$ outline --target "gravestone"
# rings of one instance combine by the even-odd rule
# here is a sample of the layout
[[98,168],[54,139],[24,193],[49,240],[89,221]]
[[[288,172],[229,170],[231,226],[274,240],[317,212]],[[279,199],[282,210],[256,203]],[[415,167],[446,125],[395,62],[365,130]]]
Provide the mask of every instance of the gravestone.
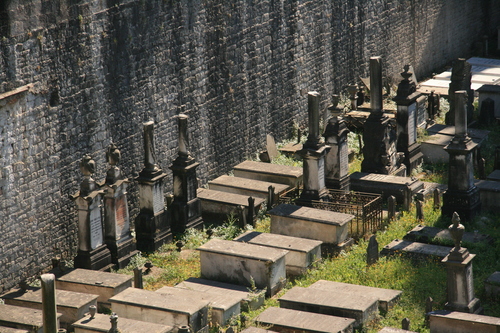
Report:
[[495,119],[495,103],[491,98],[487,98],[481,103],[480,107],[479,118],[479,122],[484,125],[490,125],[494,123]]
[[436,91],[432,90],[428,98],[428,107],[427,111],[430,121],[433,121],[438,115],[439,117],[440,107],[440,94],[434,92]]
[[132,257],[139,253],[136,248],[136,242],[131,235],[127,194],[128,179],[123,179],[120,168],[116,165],[120,162],[121,157],[121,153],[112,142],[107,150],[106,157],[110,167],[107,173],[106,179],[103,187],[104,193],[104,218],[105,241],[107,246],[111,253],[112,261],[116,268],[120,269],[126,267]]
[[328,192],[325,181],[325,156],[331,148],[320,142],[319,121],[319,106],[320,94],[315,91],[308,93],[308,108],[309,130],[308,138],[302,149],[299,153],[303,160],[303,172],[304,182],[302,191],[298,201],[302,205],[312,205],[312,201],[320,201],[328,199]]
[[482,109],[483,105],[486,100],[492,100],[494,109],[493,114],[493,118],[500,118],[500,86],[496,85],[489,84],[485,84],[480,87],[477,91],[479,96],[478,101],[479,108]]
[[423,221],[424,219],[424,208],[423,206],[424,204],[422,200],[417,199],[415,200],[416,212],[416,219],[419,221]]
[[473,162],[473,151],[477,148],[477,144],[472,141],[467,132],[466,105],[467,95],[467,91],[457,91],[455,94],[456,109],[455,114],[455,135],[450,143],[444,148],[449,155],[448,189],[443,195],[442,215],[451,216],[455,211],[466,220],[469,221],[481,211],[481,205],[479,189],[474,185]]
[[178,139],[179,145],[178,156],[174,161],[170,168],[173,173],[173,177],[174,199],[169,208],[172,226],[172,231],[178,233],[182,233],[189,228],[199,228],[203,225],[203,220],[201,215],[202,211],[201,201],[197,197],[198,182],[196,175],[196,169],[199,165],[191,155],[189,151],[188,128],[188,116],[181,113],[178,117],[178,128],[179,134]]
[[351,85],[350,84],[347,88],[347,92],[349,93],[349,97],[351,102],[351,106],[350,107],[352,111],[357,110],[358,105],[360,105],[363,103],[359,104],[358,103],[357,101],[358,97],[358,86],[355,84]]
[[[456,121],[455,112],[462,112],[462,103],[465,103],[465,119],[466,123],[472,121],[474,92],[471,88],[471,79],[472,75],[471,70],[472,68],[465,58],[458,58],[453,65],[451,77],[451,81],[449,85],[448,95],[449,101],[449,111],[445,117],[445,121],[446,125],[455,125]],[[458,102],[455,95],[457,91],[466,91],[466,97]]]
[[367,260],[367,265],[372,265],[378,262],[379,256],[378,241],[377,243],[376,235],[372,235],[369,240],[369,242],[367,248],[367,257],[366,262]]
[[80,163],[80,169],[84,176],[80,186],[80,191],[72,197],[75,201],[78,211],[78,250],[77,255],[74,260],[74,266],[77,268],[83,268],[96,270],[110,268],[112,260],[110,251],[106,246],[104,242],[103,228],[101,211],[103,191],[98,189],[95,181],[92,177],[95,169],[95,163],[89,155],[85,155]]
[[275,141],[273,136],[269,134],[267,134],[266,137],[266,150],[269,156],[270,162],[279,156],[279,153],[277,149]]
[[388,220],[391,221],[395,219],[396,215],[396,197],[392,195],[387,198],[388,204]]
[[331,147],[325,158],[325,179],[326,187],[346,191],[350,191],[349,172],[349,164],[347,136],[349,132],[344,120],[340,119],[336,116],[332,116],[329,120],[323,135],[325,138],[325,144]]
[[43,321],[44,333],[51,333],[56,332],[59,328],[59,317],[57,311],[56,301],[55,278],[54,274],[42,274],[40,278],[41,279],[42,301]]
[[165,207],[165,203],[163,185],[164,178],[167,176],[157,164],[154,142],[154,121],[143,122],[143,137],[145,157],[144,162],[144,167],[136,179],[139,187],[139,203],[140,211],[135,222],[135,227],[137,243],[137,249],[144,252],[151,252],[155,251],[162,245],[172,240],[172,234]]

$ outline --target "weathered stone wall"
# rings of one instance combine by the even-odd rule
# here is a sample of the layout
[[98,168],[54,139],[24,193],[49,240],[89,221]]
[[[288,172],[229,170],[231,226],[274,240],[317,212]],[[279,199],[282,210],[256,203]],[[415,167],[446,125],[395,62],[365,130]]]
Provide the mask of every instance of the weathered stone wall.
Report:
[[[68,196],[77,191],[81,177],[78,164],[83,154],[90,153],[98,164],[96,178],[103,179],[105,174],[105,149],[111,140],[121,149],[125,176],[135,177],[143,167],[142,122],[151,119],[156,121],[156,147],[160,165],[166,170],[176,156],[177,132],[175,116],[181,112],[190,114],[191,151],[200,164],[198,175],[203,182],[227,172],[236,164],[263,148],[266,133],[273,133],[279,141],[289,136],[294,121],[304,123],[308,90],[318,90],[323,96],[322,107],[326,106],[331,95],[340,91],[359,76],[366,76],[369,56],[381,55],[385,62],[386,75],[396,77],[406,63],[412,63],[420,77],[458,57],[469,56],[473,42],[486,33],[493,34],[498,22],[500,7],[497,1],[437,0],[224,0],[8,0],[0,2],[0,93],[31,83],[31,91],[0,99],[0,291],[47,267],[55,254],[69,259],[75,254],[76,238],[75,208]],[[130,184],[131,217],[137,214],[137,185]],[[165,192],[172,192],[170,176]]]

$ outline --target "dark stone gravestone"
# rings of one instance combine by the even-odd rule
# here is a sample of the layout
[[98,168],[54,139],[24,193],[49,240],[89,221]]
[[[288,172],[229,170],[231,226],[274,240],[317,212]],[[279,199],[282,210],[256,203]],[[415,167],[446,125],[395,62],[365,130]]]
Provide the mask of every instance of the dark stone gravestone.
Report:
[[490,98],[486,98],[481,104],[480,108],[479,119],[480,123],[485,125],[489,125],[493,123],[495,120],[495,104],[494,100]]
[[[458,58],[454,63],[452,71],[451,80],[448,93],[450,104],[449,112],[446,114],[445,119],[446,125],[455,125],[456,117],[455,119],[456,105],[458,103],[466,102],[466,122],[472,121],[474,92],[471,88],[471,79],[472,75],[471,71],[472,67],[466,60],[465,58]],[[455,97],[455,92],[464,90],[467,92],[466,99],[458,102]],[[462,106],[459,106],[459,110],[461,110]]]
[[325,144],[331,147],[325,158],[325,173],[326,185],[328,188],[339,189],[345,191],[349,191],[350,187],[349,176],[348,147],[347,138],[349,131],[343,119],[339,119],[337,116],[333,116],[329,121],[327,126],[323,135],[325,138]]
[[376,263],[378,261],[379,257],[379,250],[378,243],[376,237],[376,235],[372,235],[369,240],[368,246],[367,249],[367,265],[372,265]]

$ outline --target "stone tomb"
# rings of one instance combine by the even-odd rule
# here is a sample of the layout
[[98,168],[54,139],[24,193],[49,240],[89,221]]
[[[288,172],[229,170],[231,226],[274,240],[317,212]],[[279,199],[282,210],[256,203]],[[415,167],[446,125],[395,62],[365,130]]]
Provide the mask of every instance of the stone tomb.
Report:
[[488,84],[486,84],[476,90],[479,95],[479,99],[478,104],[480,109],[482,104],[488,98],[494,101],[494,112],[495,118],[500,118],[500,86],[496,85]]
[[30,331],[23,329],[12,328],[3,326],[0,326],[0,333],[30,333]]
[[398,254],[403,254],[411,258],[420,259],[424,258],[431,257],[442,259],[448,255],[451,247],[436,245],[408,241],[396,239],[387,245],[381,250],[380,254],[386,256]]
[[[4,304],[0,304],[0,327],[3,326],[24,330],[31,333],[44,333],[43,326],[43,314],[41,310],[39,310]],[[58,313],[57,316],[57,322],[59,325],[59,319],[62,315]]]
[[313,284],[307,289],[317,289],[334,292],[350,294],[353,298],[358,296],[363,297],[370,296],[378,299],[379,309],[384,312],[387,312],[400,298],[402,291],[372,287],[352,284],[337,282],[333,281],[319,280]]
[[[120,317],[118,320],[118,327],[121,333],[136,333],[140,332],[157,333],[168,333],[172,332],[174,328],[170,326],[124,318]],[[110,315],[100,314],[97,313],[93,318],[89,315],[79,320],[73,324],[74,330],[75,333],[104,333],[109,332],[110,326]]]
[[274,307],[269,307],[256,318],[256,324],[265,326],[268,329],[285,333],[352,333],[355,320],[350,318],[339,317],[321,314]]
[[[84,317],[84,316],[89,310],[90,305],[96,306],[98,296],[89,294],[62,290],[56,290],[56,297],[57,311],[63,315],[60,318],[61,325],[64,327],[69,328],[72,323]],[[42,290],[40,289],[34,291],[30,290],[25,292],[19,289],[0,296],[6,304],[28,308],[42,310]]]
[[278,332],[268,330],[261,328],[259,328],[251,326],[240,332],[243,333],[276,333]]
[[[438,244],[446,242],[450,244],[450,247],[453,243],[453,240],[449,230],[433,227],[418,225],[406,234],[403,238],[404,241],[418,242],[430,244]],[[490,242],[492,241],[492,238],[488,235],[470,232],[465,232],[462,240],[467,243]]]
[[58,278],[56,282],[56,288],[60,290],[65,290],[83,293],[98,295],[97,302],[100,307],[110,308],[109,298],[128,288],[132,287],[133,277],[128,275],[80,269],[76,269],[63,276]]
[[267,163],[251,161],[244,161],[233,168],[235,177],[239,177],[276,183],[284,184],[293,187],[298,187],[302,184],[303,178],[303,171],[301,167],[286,166]]
[[475,182],[475,186],[479,189],[481,205],[481,208],[488,211],[498,211],[500,208],[500,181],[484,180],[480,180]]
[[173,294],[160,293],[136,288],[129,288],[114,296],[109,300],[112,305],[113,310],[118,316],[136,320],[150,322],[165,325],[174,326],[174,332],[177,332],[178,328],[183,325],[189,325],[194,333],[206,328],[208,324],[208,317],[209,301],[198,299],[187,299],[181,296]]
[[429,312],[430,331],[434,333],[495,333],[500,331],[500,318],[468,313],[442,310]]
[[216,281],[192,277],[180,283],[174,287],[199,291],[218,295],[221,294],[237,296],[240,300],[240,308],[245,311],[255,310],[262,306],[265,299],[264,294],[261,290],[251,291],[248,287]]
[[236,241],[275,248],[289,251],[285,258],[286,264],[286,271],[287,275],[295,276],[304,273],[312,263],[320,259],[321,257],[321,241],[281,235],[276,234],[264,233],[253,231],[249,231],[233,239]]
[[197,300],[208,301],[211,309],[211,321],[213,325],[218,325],[222,326],[226,325],[233,316],[239,316],[241,309],[240,304],[241,298],[234,295],[221,293],[219,294],[172,287],[166,286],[155,291],[162,294],[172,295],[191,300]]
[[238,194],[246,196],[250,196],[257,198],[267,199],[268,197],[269,186],[274,186],[274,193],[273,202],[278,202],[279,196],[290,188],[289,186],[282,184],[261,181],[245,178],[226,176],[228,175],[223,175],[213,180],[208,182],[209,189],[219,191]]
[[363,296],[354,296],[350,293],[346,292],[341,292],[337,290],[333,291],[312,288],[294,287],[285,294],[279,298],[280,307],[294,310],[303,311],[355,319],[354,327],[360,327],[367,322],[374,318],[378,312],[378,297],[369,295]]
[[497,271],[490,275],[486,281],[484,282],[486,294],[489,297],[496,299],[500,299],[500,272]]
[[278,292],[284,285],[286,281],[285,258],[288,251],[275,249],[257,245],[216,239],[212,239],[197,249],[200,253],[201,271],[201,276],[208,279],[231,283],[235,283],[249,287],[256,287],[262,289],[266,288],[266,294],[271,297]]
[[[201,205],[203,214],[210,214],[221,215],[224,219],[226,215],[237,214],[240,207],[243,207],[245,216],[248,216],[249,203],[248,200],[249,196],[242,195],[207,189],[198,189],[197,197],[201,200]],[[255,198],[253,216],[259,211],[262,205],[267,200],[260,198]],[[252,221],[246,221],[250,223]]]

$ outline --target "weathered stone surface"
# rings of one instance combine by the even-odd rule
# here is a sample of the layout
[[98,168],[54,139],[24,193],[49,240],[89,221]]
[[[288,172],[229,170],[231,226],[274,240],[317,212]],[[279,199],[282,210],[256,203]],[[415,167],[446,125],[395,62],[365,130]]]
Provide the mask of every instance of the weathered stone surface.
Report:
[[479,191],[482,210],[497,212],[500,208],[500,182],[496,181],[488,180],[478,180],[475,184]]
[[433,257],[441,259],[445,257],[449,254],[451,247],[436,245],[400,240],[394,240],[383,248],[380,253],[381,255],[385,255],[404,254],[416,258],[420,258]]
[[[448,155],[444,149],[445,146],[449,144],[452,138],[451,136],[443,134],[434,134],[429,136],[426,140],[421,143],[421,149],[424,156],[424,162],[429,163],[444,163],[448,162]],[[480,147],[485,140],[477,137],[471,137],[472,141]]]
[[303,176],[303,170],[299,167],[287,166],[251,161],[244,161],[233,168],[235,177],[239,177],[252,179],[270,182],[284,184],[292,187],[296,187],[302,184]]
[[500,328],[500,318],[454,311],[438,310],[440,311],[434,311],[429,313],[430,328],[431,332],[440,333],[496,333]]
[[30,333],[30,331],[22,329],[13,328],[2,326],[0,326],[0,332],[3,333]]
[[[432,244],[438,244],[446,243],[451,246],[453,243],[452,237],[448,229],[444,229],[433,227],[418,225],[407,233],[402,239],[406,241],[417,242]],[[470,232],[465,232],[463,236],[463,242],[472,243],[484,242],[488,242],[492,241],[491,237],[488,235]]]
[[280,332],[293,332],[316,333],[346,333],[353,332],[354,319],[326,315],[320,314],[273,307],[269,307],[256,318],[256,324],[267,326],[270,330],[274,330]]
[[[249,196],[207,189],[198,189],[198,198],[201,202],[202,212],[204,213],[216,214],[225,216],[236,213],[240,207],[244,207],[245,215],[246,213],[248,217],[249,202],[248,200]],[[261,206],[266,200],[262,198],[254,198],[254,215],[259,211]]]
[[273,186],[275,195],[273,199],[277,203],[280,194],[291,188],[288,186],[283,184],[260,181],[252,179],[223,175],[213,180],[208,182],[209,189],[219,191],[238,194],[246,196],[250,196],[265,199],[267,199],[269,186]]
[[495,181],[500,181],[500,170],[494,170],[487,176],[486,180]]
[[251,327],[246,328],[245,330],[241,331],[241,333],[277,333],[274,331],[272,331],[261,328],[251,326]]
[[[43,314],[41,310],[37,310],[33,309],[10,305],[0,304],[0,326],[6,326],[23,330],[27,330],[31,333],[43,333]],[[62,316],[58,312],[57,317],[57,321]]]
[[500,297],[500,272],[497,271],[488,277],[484,284],[485,286],[485,290],[488,297],[491,297],[495,299],[499,299]]
[[384,328],[378,331],[378,333],[417,333],[413,331],[410,331],[402,329],[395,328],[389,327],[384,327]]
[[[136,333],[140,332],[157,333],[168,333],[174,331],[174,327],[171,326],[136,320],[120,317],[118,320],[118,328],[123,333]],[[108,332],[111,326],[110,321],[110,316],[108,315],[98,313],[92,318],[88,314],[83,318],[77,321],[73,325],[76,333],[87,333]]]

